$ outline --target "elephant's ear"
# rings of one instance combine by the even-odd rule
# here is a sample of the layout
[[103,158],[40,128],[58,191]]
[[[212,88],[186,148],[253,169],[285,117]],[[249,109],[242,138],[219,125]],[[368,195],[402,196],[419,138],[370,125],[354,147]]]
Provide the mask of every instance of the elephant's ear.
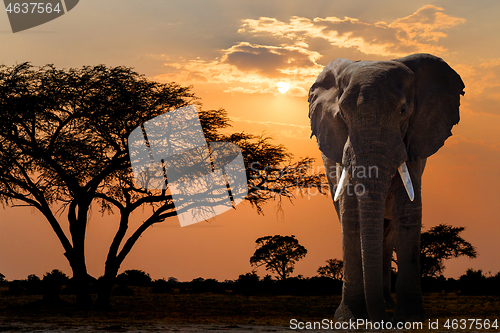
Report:
[[414,111],[411,117],[405,140],[409,160],[413,161],[419,158],[426,158],[436,152],[443,146],[446,139],[452,135],[451,128],[459,122],[459,115],[460,95],[464,95],[464,84],[459,75],[445,62],[440,58],[427,54],[416,54],[395,60],[404,64],[416,74]]
[[315,135],[321,152],[329,158],[338,163],[342,162],[343,151],[348,135],[348,129],[340,113],[339,103],[338,103],[343,91],[340,82],[341,75],[344,70],[352,61],[339,58],[329,63],[319,75],[317,79],[310,89],[309,94],[309,116],[311,123],[312,136]]

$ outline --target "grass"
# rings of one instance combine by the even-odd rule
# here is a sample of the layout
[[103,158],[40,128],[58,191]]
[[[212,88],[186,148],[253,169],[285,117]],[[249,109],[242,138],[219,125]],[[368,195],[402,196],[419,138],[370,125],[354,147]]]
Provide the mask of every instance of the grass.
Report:
[[[3,321],[47,323],[65,325],[109,325],[118,327],[124,324],[136,326],[142,326],[148,323],[177,324],[259,325],[274,326],[289,326],[290,319],[294,318],[300,321],[319,321],[325,318],[332,319],[336,308],[340,302],[341,296],[249,296],[226,294],[154,294],[143,288],[135,288],[135,296],[112,296],[110,311],[82,311],[74,307],[75,297],[63,295],[64,305],[46,306],[41,303],[41,296],[0,296],[0,317]],[[438,319],[442,325],[447,319],[478,318],[500,319],[500,296],[463,296],[452,293],[424,294],[424,306],[430,320]]]

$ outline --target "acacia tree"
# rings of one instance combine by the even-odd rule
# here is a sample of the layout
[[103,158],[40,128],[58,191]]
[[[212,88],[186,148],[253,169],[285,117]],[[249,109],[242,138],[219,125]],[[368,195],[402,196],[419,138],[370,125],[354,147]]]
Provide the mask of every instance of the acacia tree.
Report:
[[437,277],[435,276],[441,275],[445,267],[443,261],[461,256],[466,256],[470,258],[477,258],[477,252],[475,247],[458,235],[466,229],[463,227],[454,227],[450,225],[440,224],[433,227],[427,231],[421,234],[421,250],[420,263],[422,276]]
[[319,267],[317,271],[320,276],[324,276],[339,280],[342,280],[343,276],[343,261],[338,259],[329,259],[325,262],[328,263],[324,266]]
[[250,260],[250,264],[257,267],[265,265],[266,270],[270,270],[278,275],[282,281],[283,280],[287,279],[294,269],[296,261],[302,259],[307,253],[307,249],[298,242],[294,235],[288,236],[274,235],[276,236],[267,236],[256,239],[257,248]]
[[[312,186],[324,191],[322,175],[310,174],[309,166],[312,160],[305,158],[293,164],[284,146],[271,144],[269,137],[259,137],[243,133],[221,134],[220,130],[229,126],[229,120],[224,109],[203,111],[190,89],[173,83],[163,84],[149,80],[130,69],[123,67],[89,66],[78,69],[60,70],[51,65],[37,68],[27,63],[9,67],[0,65],[0,201],[9,206],[31,206],[42,213],[59,239],[72,270],[77,292],[77,303],[86,308],[92,304],[85,258],[85,239],[90,208],[94,205],[102,212],[118,213],[119,225],[108,251],[97,303],[104,308],[108,305],[112,286],[121,264],[141,235],[151,226],[177,214],[172,198],[167,190],[148,190],[136,186],[132,174],[127,139],[132,130],[146,121],[166,112],[192,104],[198,104],[199,116],[207,141],[226,141],[238,144],[242,149],[248,180],[248,200],[260,213],[262,204],[273,198],[293,198],[295,189],[302,190]],[[150,212],[137,229],[126,239],[131,214],[137,211]],[[69,236],[62,229],[63,222],[69,224]],[[285,166],[294,172],[282,172]],[[66,214],[56,214],[59,210]]]

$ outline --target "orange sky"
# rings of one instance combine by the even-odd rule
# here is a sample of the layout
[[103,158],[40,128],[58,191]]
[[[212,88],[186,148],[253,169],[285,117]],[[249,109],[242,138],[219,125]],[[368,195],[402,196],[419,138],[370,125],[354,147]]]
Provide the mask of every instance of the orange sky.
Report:
[[[500,2],[483,0],[413,1],[299,1],[257,0],[249,1],[213,0],[154,1],[85,0],[63,17],[28,31],[12,34],[6,13],[0,14],[0,63],[7,65],[28,61],[36,65],[51,63],[64,68],[101,64],[130,66],[152,79],[163,82],[174,81],[183,85],[193,85],[205,108],[225,108],[233,120],[234,130],[273,135],[277,143],[282,143],[297,157],[309,156],[320,158],[315,139],[310,139],[307,92],[317,75],[327,63],[338,57],[360,60],[385,60],[419,52],[427,52],[442,57],[460,74],[466,86],[461,108],[461,121],[442,149],[429,159],[423,181],[423,222],[425,230],[440,223],[466,227],[463,237],[478,248],[478,259],[454,259],[446,262],[445,277],[458,277],[470,267],[495,274],[500,270],[499,172],[500,154],[500,59],[499,22]],[[175,277],[182,281],[197,278],[233,279],[251,270],[249,259],[255,249],[254,242],[257,237],[278,234],[295,235],[308,250],[307,256],[297,264],[295,273],[311,277],[328,258],[342,258],[340,228],[330,197],[312,195],[284,204],[284,216],[277,217],[274,203],[267,204],[264,216],[260,216],[245,203],[207,223],[180,228],[175,217],[146,231],[122,266],[122,270],[136,268],[149,272],[153,278]],[[6,208],[0,217],[0,271],[8,280],[24,278],[33,273],[39,275],[56,268],[72,274],[59,243],[46,221],[37,213],[27,208]],[[100,276],[103,272],[105,255],[117,225],[115,218],[107,215],[103,217],[95,210],[90,221],[87,239],[88,267],[91,275]],[[289,82],[290,90],[284,94],[279,93],[276,86],[279,81]],[[258,274],[266,275],[261,267]]]

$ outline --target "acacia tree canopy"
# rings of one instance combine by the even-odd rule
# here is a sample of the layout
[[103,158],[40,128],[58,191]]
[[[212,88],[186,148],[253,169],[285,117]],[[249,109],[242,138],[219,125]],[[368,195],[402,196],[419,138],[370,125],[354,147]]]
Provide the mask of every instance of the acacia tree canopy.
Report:
[[[62,245],[72,270],[77,289],[77,302],[87,307],[91,302],[85,258],[85,239],[90,208],[97,205],[102,213],[118,213],[119,226],[109,248],[99,298],[106,305],[120,265],[144,231],[151,226],[177,214],[172,199],[167,190],[147,190],[136,186],[131,169],[127,138],[131,131],[146,121],[166,112],[195,103],[207,141],[226,141],[240,145],[245,163],[248,182],[248,201],[260,212],[263,204],[271,199],[294,198],[294,191],[315,187],[325,191],[324,176],[310,173],[311,159],[305,158],[293,163],[284,146],[273,144],[270,138],[243,133],[223,134],[219,131],[230,126],[226,110],[203,110],[190,88],[173,83],[164,84],[152,81],[126,67],[88,66],[80,68],[57,69],[52,64],[37,68],[27,63],[11,66],[0,66],[0,201],[8,206],[31,206],[40,211],[46,218]],[[148,212],[142,223],[126,238],[131,215],[137,210]],[[64,232],[63,223],[69,224],[69,234]]]
[[269,270],[277,274],[281,280],[285,280],[294,270],[296,261],[302,259],[307,253],[307,249],[298,242],[294,235],[288,236],[274,235],[276,236],[267,236],[256,239],[257,248],[250,260],[251,265],[258,267],[264,265],[268,271]]
[[461,256],[466,256],[470,258],[477,258],[477,252],[475,247],[458,235],[466,229],[463,227],[455,227],[444,224],[440,224],[421,234],[421,254],[420,261],[422,276],[436,276],[441,275],[445,267],[443,261]]

